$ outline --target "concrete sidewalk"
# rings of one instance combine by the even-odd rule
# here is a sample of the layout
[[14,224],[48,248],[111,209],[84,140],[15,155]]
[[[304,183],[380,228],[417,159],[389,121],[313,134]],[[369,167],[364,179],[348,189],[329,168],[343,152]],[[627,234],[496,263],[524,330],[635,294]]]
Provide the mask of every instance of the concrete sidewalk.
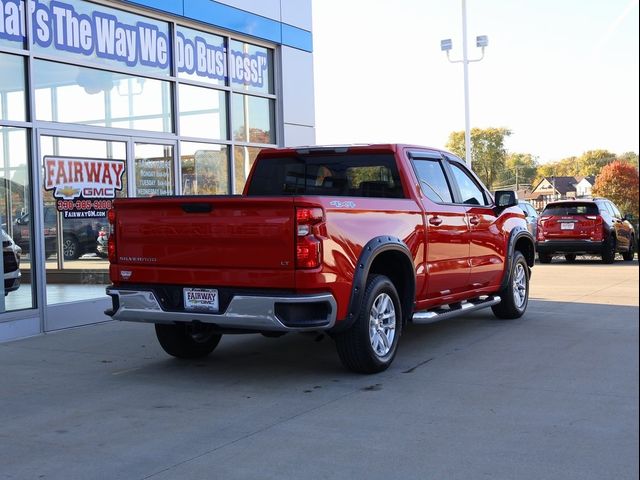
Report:
[[0,345],[0,479],[454,479],[638,479],[638,262],[609,266],[580,261],[576,265],[556,264],[535,266],[531,301],[526,317],[513,321],[497,321],[488,310],[431,325],[411,326],[404,332],[397,359],[388,371],[374,376],[351,375],[341,367],[332,340],[295,335],[272,339],[257,336],[226,336],[211,357],[200,361],[178,361],[165,355],[157,344],[152,326],[111,322]]

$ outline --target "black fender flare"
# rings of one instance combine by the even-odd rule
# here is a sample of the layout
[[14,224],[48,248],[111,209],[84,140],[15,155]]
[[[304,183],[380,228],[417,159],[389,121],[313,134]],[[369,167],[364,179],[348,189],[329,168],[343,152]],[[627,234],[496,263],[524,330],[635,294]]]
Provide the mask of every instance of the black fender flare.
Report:
[[336,324],[336,331],[342,331],[350,328],[359,314],[359,310],[366,288],[366,282],[369,275],[372,264],[380,254],[391,251],[399,252],[406,257],[408,263],[411,267],[412,273],[408,287],[409,291],[405,293],[404,298],[400,298],[404,319],[408,318],[412,312],[415,301],[415,289],[416,281],[412,255],[406,244],[400,239],[394,236],[382,235],[372,239],[364,246],[356,264],[354,274],[350,299],[346,318]]
[[[512,266],[516,243],[521,239],[526,238],[531,245],[533,254],[532,265],[535,258],[535,240],[533,236],[526,227],[520,226],[515,226],[509,233],[509,238],[507,244],[505,274],[501,283],[500,290],[504,290],[508,285],[509,278]],[[531,265],[529,265],[529,275],[531,275]],[[526,263],[529,263],[528,258]]]

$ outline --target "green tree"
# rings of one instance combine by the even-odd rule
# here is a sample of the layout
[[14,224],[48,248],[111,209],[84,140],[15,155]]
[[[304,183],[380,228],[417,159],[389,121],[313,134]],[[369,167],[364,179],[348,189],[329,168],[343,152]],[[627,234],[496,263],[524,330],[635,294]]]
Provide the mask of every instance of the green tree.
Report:
[[585,176],[598,175],[602,169],[604,167],[616,159],[616,155],[606,150],[591,150],[583,153],[577,160],[577,171],[576,175]]
[[[488,188],[492,189],[505,167],[506,151],[504,145],[504,138],[512,134],[510,130],[505,128],[489,128],[485,129],[473,128],[471,132],[472,158],[472,168]],[[457,131],[450,134],[446,147],[451,151],[462,158],[465,158],[465,131]]]
[[601,172],[596,179],[592,195],[605,197],[611,200],[620,208],[623,213],[631,213],[637,220],[639,212],[639,178],[638,169],[629,163],[620,161],[615,161],[602,168]]
[[498,181],[499,185],[532,184],[537,175],[539,165],[536,157],[530,154],[520,153],[509,153],[506,155],[504,168],[499,177]]

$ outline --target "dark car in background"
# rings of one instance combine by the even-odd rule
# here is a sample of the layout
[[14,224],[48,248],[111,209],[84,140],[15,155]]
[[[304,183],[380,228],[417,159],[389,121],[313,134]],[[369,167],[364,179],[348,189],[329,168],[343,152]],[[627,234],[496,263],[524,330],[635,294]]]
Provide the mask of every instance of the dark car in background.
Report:
[[577,255],[586,254],[593,254],[601,256],[603,263],[614,263],[616,253],[621,253],[624,260],[629,261],[634,259],[636,233],[627,216],[623,216],[615,205],[607,199],[599,198],[591,200],[570,200],[553,202],[548,204],[539,217],[536,241],[536,248],[541,263],[550,263],[554,254],[563,254],[568,262],[575,261]]
[[532,205],[528,202],[519,199],[518,203],[518,207],[522,210],[525,215],[527,223],[527,227],[530,233],[536,238],[537,230],[538,213]]
[[[62,218],[63,229],[62,248],[65,260],[74,260],[87,253],[95,253],[98,233],[107,220],[91,218]],[[58,227],[57,222],[57,212],[54,206],[44,206],[44,221],[45,255],[49,257],[57,252]],[[26,213],[15,220],[15,224],[13,229],[15,242],[26,252],[30,252],[30,214]]]
[[2,239],[3,263],[4,285],[4,291],[5,297],[9,293],[16,290],[20,287],[21,278],[20,263],[21,254],[22,250],[14,241],[3,228],[0,231],[0,236]]

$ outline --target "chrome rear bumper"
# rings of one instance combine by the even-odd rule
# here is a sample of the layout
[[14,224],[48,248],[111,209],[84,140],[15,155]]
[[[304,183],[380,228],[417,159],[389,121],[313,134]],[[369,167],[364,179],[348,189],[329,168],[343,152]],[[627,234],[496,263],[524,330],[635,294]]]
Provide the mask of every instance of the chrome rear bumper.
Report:
[[154,292],[150,290],[136,290],[108,287],[105,292],[112,297],[113,308],[104,312],[116,320],[155,323],[198,322],[215,325],[221,328],[250,330],[255,331],[276,331],[280,332],[326,330],[331,328],[335,325],[337,309],[336,301],[331,294],[302,295],[294,296],[258,296],[238,295],[233,297],[224,312],[214,313],[183,311],[168,311],[162,308]]

